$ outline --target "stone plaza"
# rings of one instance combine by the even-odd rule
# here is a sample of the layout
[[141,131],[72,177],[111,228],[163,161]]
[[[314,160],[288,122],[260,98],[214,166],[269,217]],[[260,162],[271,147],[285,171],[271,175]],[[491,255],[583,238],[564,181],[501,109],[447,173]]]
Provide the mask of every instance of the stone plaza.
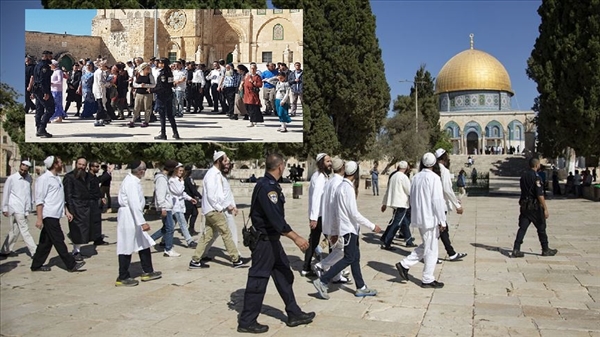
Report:
[[[355,285],[330,286],[331,300],[319,299],[311,282],[298,274],[302,266],[303,254],[289,239],[281,238],[295,274],[294,292],[303,311],[315,311],[317,315],[313,323],[295,328],[286,328],[284,307],[274,285],[270,281],[259,322],[270,326],[267,336],[519,336],[600,336],[600,253],[598,221],[600,210],[597,203],[581,199],[552,199],[547,201],[549,207],[548,232],[551,247],[559,250],[555,257],[543,257],[534,227],[530,227],[522,247],[526,257],[518,259],[509,258],[517,228],[518,206],[518,178],[493,176],[490,182],[491,195],[485,197],[467,196],[463,198],[464,215],[449,214],[450,234],[455,250],[469,254],[460,262],[446,261],[445,252],[440,242],[440,257],[443,262],[436,266],[435,277],[446,285],[441,289],[421,289],[420,284],[422,264],[411,268],[409,282],[401,281],[394,264],[411,252],[401,241],[394,242],[395,252],[379,249],[379,235],[363,231],[361,244],[361,266],[366,283],[379,291],[377,297],[358,298],[353,296]],[[84,272],[68,274],[54,250],[50,254],[51,273],[32,273],[29,269],[31,261],[21,240],[17,244],[18,256],[0,261],[1,305],[1,336],[236,336],[237,316],[242,308],[247,269],[233,269],[224,251],[222,242],[219,238],[209,254],[216,257],[209,269],[187,270],[192,251],[180,244],[181,234],[175,233],[176,250],[183,254],[180,258],[165,258],[160,251],[152,250],[155,269],[163,272],[163,278],[131,288],[116,288],[117,267],[116,246],[83,246],[82,253],[89,255]],[[286,194],[286,218],[295,230],[306,238],[309,232],[307,214],[307,183],[304,183],[304,194],[297,200]],[[382,197],[373,196],[361,183],[358,201],[360,213],[384,229],[391,216],[391,211],[380,212]],[[110,243],[116,242],[116,213],[105,213],[103,227]],[[240,210],[248,217],[250,197],[246,195],[235,196]],[[141,274],[138,257],[133,256],[133,276]],[[148,219],[153,231],[160,227],[160,220],[149,215]],[[36,240],[40,232],[34,227],[35,217],[30,216],[30,226]],[[2,240],[7,232],[6,218],[2,218]],[[240,244],[241,255],[250,256],[249,250]],[[243,227],[242,212],[237,217],[238,228]],[[413,229],[417,245],[420,241],[417,230]],[[63,229],[67,230],[66,220],[62,218]],[[113,184],[113,197],[118,192]]]

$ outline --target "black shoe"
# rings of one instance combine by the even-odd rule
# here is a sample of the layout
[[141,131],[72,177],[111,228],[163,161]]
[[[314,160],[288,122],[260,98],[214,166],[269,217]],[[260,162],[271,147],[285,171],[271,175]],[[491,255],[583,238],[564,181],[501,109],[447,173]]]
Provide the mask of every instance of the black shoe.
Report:
[[384,250],[392,251],[396,250],[395,248],[391,246],[381,245],[380,244],[380,248]]
[[191,260],[189,264],[189,269],[194,269],[209,268],[210,266],[204,263],[202,260],[197,262],[193,260]]
[[269,328],[267,325],[263,325],[258,323],[255,323],[247,327],[243,327],[238,325],[237,330],[237,332],[244,333],[264,333],[268,332]]
[[47,131],[43,130],[44,131],[40,131],[36,132],[36,135],[37,137],[52,138],[52,134],[48,133]]
[[99,240],[101,241],[94,241],[94,245],[96,246],[107,245],[111,244],[103,240]]
[[409,269],[403,267],[400,262],[395,264],[396,267],[399,272],[401,278],[407,281],[409,280],[409,276],[408,273]]
[[406,243],[405,246],[411,248],[413,248],[419,246],[415,244],[415,243],[411,241],[411,242]]
[[173,138],[177,140],[180,140],[181,139],[178,133],[174,134],[173,133],[172,138]]
[[73,253],[73,259],[74,257],[75,261],[78,261],[79,262],[84,260],[83,256],[79,253],[75,253],[74,255]]
[[192,241],[186,245],[188,246],[186,247],[191,248],[196,248],[198,244],[196,243],[198,242]]
[[442,288],[444,287],[444,283],[440,282],[434,280],[433,282],[429,283],[421,283],[421,287],[424,288]]
[[238,268],[250,262],[251,260],[252,259],[240,257],[237,261],[231,263],[233,268]]
[[315,312],[304,313],[304,311],[301,315],[297,316],[289,316],[287,321],[286,324],[288,327],[295,327],[301,325],[308,324],[312,322],[316,315]]
[[520,250],[516,249],[513,249],[511,257],[516,258],[520,258],[524,257],[524,252],[523,254]]
[[449,261],[460,261],[463,257],[467,256],[467,253],[456,253],[455,256],[451,257],[448,258]]
[[47,272],[51,271],[51,267],[47,266],[42,266],[36,269],[33,269],[32,267],[31,271],[34,272]]
[[229,118],[232,120],[238,120],[239,119],[237,115],[231,115]]
[[80,270],[85,264],[85,262],[83,261],[79,262],[77,262],[74,267],[68,270],[70,272],[75,272],[80,271]]
[[156,140],[167,140],[167,137],[164,135],[159,135],[153,138]]
[[245,115],[243,119],[244,120],[249,120],[249,116],[247,115]]
[[556,249],[552,249],[548,248],[548,249],[542,251],[542,256],[552,256],[556,255],[558,251]]
[[73,116],[75,117],[79,117],[80,115],[80,113],[78,112]]
[[198,235],[199,233],[192,229],[193,230],[189,230],[190,235],[193,236]]

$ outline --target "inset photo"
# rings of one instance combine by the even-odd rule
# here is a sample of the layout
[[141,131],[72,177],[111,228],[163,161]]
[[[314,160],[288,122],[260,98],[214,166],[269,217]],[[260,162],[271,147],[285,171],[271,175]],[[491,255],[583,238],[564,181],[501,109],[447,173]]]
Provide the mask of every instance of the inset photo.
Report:
[[303,11],[293,9],[139,9],[45,10],[25,10],[26,88],[26,142],[162,142],[167,141],[198,142],[303,142]]

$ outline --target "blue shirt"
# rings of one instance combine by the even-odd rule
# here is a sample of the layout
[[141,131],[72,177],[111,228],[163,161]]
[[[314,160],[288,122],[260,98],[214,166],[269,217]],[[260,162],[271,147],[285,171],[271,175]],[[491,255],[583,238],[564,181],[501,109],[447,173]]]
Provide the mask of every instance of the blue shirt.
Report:
[[[278,75],[278,71],[277,70],[273,71],[269,71],[268,69],[261,73],[261,77],[263,80],[268,79],[274,77]],[[265,81],[264,83],[263,81],[263,86],[266,88],[275,88],[275,86]]]

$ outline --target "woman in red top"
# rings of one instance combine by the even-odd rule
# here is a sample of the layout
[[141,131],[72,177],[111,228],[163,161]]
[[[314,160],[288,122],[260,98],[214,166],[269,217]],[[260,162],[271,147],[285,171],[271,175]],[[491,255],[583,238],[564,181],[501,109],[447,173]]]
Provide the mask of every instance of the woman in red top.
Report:
[[259,96],[260,88],[263,86],[261,77],[257,73],[257,68],[256,63],[250,63],[250,72],[245,75],[243,82],[243,93],[244,91],[243,100],[247,111],[250,116],[250,123],[247,127],[254,127],[258,123],[263,123],[264,121],[263,117],[260,111],[261,102]]

